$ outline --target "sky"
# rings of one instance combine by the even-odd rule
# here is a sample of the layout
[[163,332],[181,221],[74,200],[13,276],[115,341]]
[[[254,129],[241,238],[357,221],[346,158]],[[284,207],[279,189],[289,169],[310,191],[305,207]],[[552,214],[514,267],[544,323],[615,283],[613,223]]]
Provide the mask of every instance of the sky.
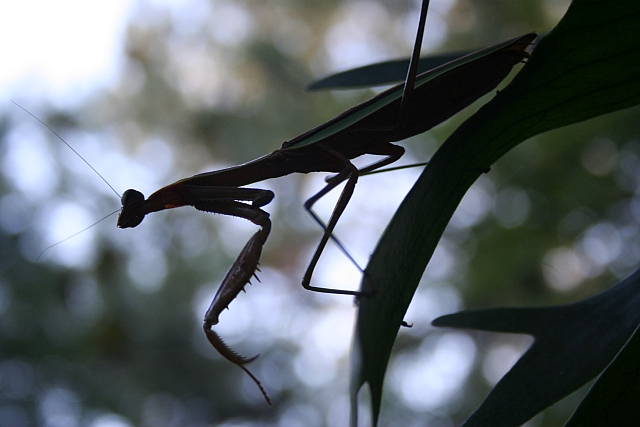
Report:
[[[108,1],[58,0],[54,2],[45,0],[23,0],[0,3],[0,56],[3,62],[0,72],[0,105],[8,103],[13,97],[18,101],[45,99],[59,106],[63,106],[79,102],[96,87],[104,87],[115,81],[123,52],[122,45],[127,22],[140,0],[112,0]],[[359,46],[359,55],[350,45],[331,40],[334,46],[329,54],[333,60],[338,59],[341,68],[363,64],[349,64],[355,59],[372,53]],[[145,3],[176,10],[200,9],[194,6],[201,0],[141,0]],[[437,10],[446,9],[452,5],[450,1],[436,3],[432,15],[438,16]],[[358,38],[353,34],[340,38],[358,44]],[[431,19],[429,29],[438,27],[438,20]],[[221,11],[226,10],[223,2],[217,6]],[[368,5],[366,10],[377,11],[375,7]],[[366,21],[375,21],[368,12]],[[434,41],[437,37],[433,34],[426,39]],[[338,25],[335,34],[345,29]],[[350,25],[355,23],[354,19],[349,19]],[[442,33],[442,28],[432,33]],[[342,52],[348,54],[336,58]]]
[[107,84],[115,78],[126,21],[135,2],[131,0],[90,1],[80,0],[23,0],[2,2],[0,9],[0,57],[4,60],[0,71],[0,98],[2,103],[15,96],[34,98],[45,97],[60,103],[71,102],[99,85]]

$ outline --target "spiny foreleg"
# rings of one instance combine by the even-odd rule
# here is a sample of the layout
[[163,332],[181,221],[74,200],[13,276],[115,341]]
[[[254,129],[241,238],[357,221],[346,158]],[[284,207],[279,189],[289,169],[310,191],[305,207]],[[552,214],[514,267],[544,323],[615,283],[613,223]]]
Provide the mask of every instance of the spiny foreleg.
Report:
[[220,314],[246,285],[257,270],[262,248],[268,236],[270,229],[270,221],[249,240],[232,266],[227,273],[211,304],[204,317],[203,329],[209,341],[218,352],[224,357],[241,368],[256,383],[268,404],[272,405],[271,400],[259,380],[244,366],[256,359],[259,355],[249,358],[245,358],[229,348],[219,336],[211,327],[218,323]]
[[241,217],[249,220],[262,227],[250,239],[246,244],[236,260],[226,274],[204,317],[203,328],[210,343],[226,359],[240,367],[258,386],[268,404],[272,404],[268,395],[257,378],[244,366],[259,357],[246,358],[240,355],[227,346],[217,333],[213,331],[211,327],[219,322],[219,315],[231,303],[250,281],[257,271],[262,250],[270,232],[271,224],[268,213],[258,208],[239,202],[199,202],[193,204],[197,209],[205,211]]
[[269,220],[262,229],[255,233],[247,243],[234,263],[228,271],[223,280],[210,306],[205,315],[205,324],[214,325],[218,323],[218,318],[220,314],[236,297],[244,288],[248,284],[258,268],[262,248],[269,234],[271,225]]

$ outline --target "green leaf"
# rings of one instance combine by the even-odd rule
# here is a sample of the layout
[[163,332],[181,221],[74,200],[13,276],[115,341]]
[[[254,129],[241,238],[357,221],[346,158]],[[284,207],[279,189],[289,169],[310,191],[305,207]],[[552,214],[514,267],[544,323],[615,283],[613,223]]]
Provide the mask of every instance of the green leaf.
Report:
[[528,334],[535,338],[533,345],[498,383],[483,403],[464,423],[465,427],[490,425],[498,427],[519,426],[547,407],[561,399],[585,384],[599,374],[611,361],[633,333],[640,322],[640,313],[637,309],[640,298],[640,268],[629,277],[600,294],[578,303],[554,307],[532,308],[503,308],[462,312],[441,317],[434,320],[433,325],[489,331]]
[[[403,81],[406,77],[409,64],[409,58],[382,62],[368,65],[330,75],[312,83],[307,88],[307,90],[348,89],[360,88],[386,85]],[[462,52],[455,52],[432,55],[420,58],[417,72],[422,73],[448,63],[471,53],[473,51],[464,51]]]
[[372,419],[377,422],[381,401],[384,375],[395,337],[424,270],[448,222],[463,196],[476,179],[504,154],[524,140],[543,132],[638,104],[640,99],[640,33],[637,29],[640,7],[638,0],[621,0],[605,2],[590,0],[574,0],[566,14],[553,31],[539,42],[529,61],[509,86],[455,131],[434,156],[388,226],[366,269],[362,285],[363,289],[375,289],[375,296],[361,298],[354,342],[352,379],[352,422],[355,421],[357,394],[364,382],[369,383],[372,399]]
[[640,335],[637,328],[632,337],[610,365],[598,379],[571,418],[564,427],[573,427],[636,426],[640,417],[640,407],[637,400],[640,393],[640,372],[638,368],[638,360],[640,360]]

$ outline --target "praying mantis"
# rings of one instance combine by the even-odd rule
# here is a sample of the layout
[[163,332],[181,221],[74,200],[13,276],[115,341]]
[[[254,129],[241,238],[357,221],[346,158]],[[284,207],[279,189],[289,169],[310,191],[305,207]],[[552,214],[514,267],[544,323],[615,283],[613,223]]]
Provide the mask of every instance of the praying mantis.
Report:
[[[241,165],[189,177],[163,187],[146,198],[138,190],[128,189],[122,196],[122,207],[117,223],[118,228],[130,228],[138,226],[147,214],[184,206],[192,206],[198,210],[243,218],[259,226],[259,230],[250,238],[225,276],[204,317],[203,330],[210,343],[224,357],[244,370],[258,386],[269,404],[270,399],[259,381],[245,366],[257,357],[245,358],[228,347],[212,327],[219,322],[219,315],[237,296],[257,271],[262,250],[270,234],[271,222],[269,213],[261,209],[272,201],[275,196],[270,190],[244,187],[253,183],[294,173],[327,172],[336,174],[327,179],[325,187],[305,202],[304,207],[323,228],[324,232],[302,279],[302,286],[311,291],[360,296],[358,291],[324,288],[311,286],[311,279],[317,263],[353,193],[359,176],[393,163],[404,154],[404,149],[393,143],[427,131],[455,114],[495,88],[510,72],[513,67],[528,57],[528,49],[538,35],[530,33],[485,49],[477,51],[432,70],[417,75],[417,67],[429,0],[423,0],[418,30],[407,76],[405,81],[350,109],[321,125],[288,141],[271,153]],[[313,205],[341,183],[345,184],[329,220],[326,224],[313,212]],[[350,160],[366,154],[385,156],[378,161],[361,169],[355,167]]]

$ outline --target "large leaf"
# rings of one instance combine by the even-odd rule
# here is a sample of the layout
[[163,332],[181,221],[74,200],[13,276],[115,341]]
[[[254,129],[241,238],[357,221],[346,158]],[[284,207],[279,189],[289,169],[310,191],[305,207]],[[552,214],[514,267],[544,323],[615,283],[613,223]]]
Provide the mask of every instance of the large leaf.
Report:
[[[504,308],[463,312],[440,317],[433,321],[433,325],[501,332],[528,334],[535,338],[533,345],[498,383],[483,403],[464,423],[464,427],[479,426],[511,427],[519,426],[542,410],[579,388],[600,373],[611,361],[633,333],[640,322],[640,312],[637,308],[640,302],[640,269],[629,277],[601,294],[577,303],[555,307],[531,308]],[[616,391],[608,390],[610,401]],[[615,423],[606,425],[621,425]]]
[[634,334],[604,373],[599,378],[582,402],[565,427],[575,427],[636,426],[640,419],[640,406],[637,401],[640,391],[640,372],[638,368],[638,362],[640,358],[640,335],[637,328]]
[[[368,65],[330,75],[322,79],[316,81],[307,86],[307,90],[336,89],[352,89],[362,87],[368,87],[391,84],[403,81],[406,77],[410,59],[402,59],[382,62]],[[473,51],[464,51],[462,52],[456,52],[437,54],[419,58],[418,73],[422,73],[462,57]]]
[[540,41],[529,61],[509,86],[456,130],[437,152],[392,219],[369,263],[362,284],[363,289],[375,289],[375,296],[361,298],[354,341],[352,383],[352,422],[355,422],[357,394],[364,382],[369,383],[372,399],[372,417],[375,423],[378,418],[385,372],[395,337],[424,270],[449,220],[466,191],[482,172],[513,147],[532,136],[553,129],[638,104],[640,100],[640,34],[636,27],[640,13],[640,3],[636,0],[622,0],[603,2],[592,0],[574,0],[563,19],[549,35]]

